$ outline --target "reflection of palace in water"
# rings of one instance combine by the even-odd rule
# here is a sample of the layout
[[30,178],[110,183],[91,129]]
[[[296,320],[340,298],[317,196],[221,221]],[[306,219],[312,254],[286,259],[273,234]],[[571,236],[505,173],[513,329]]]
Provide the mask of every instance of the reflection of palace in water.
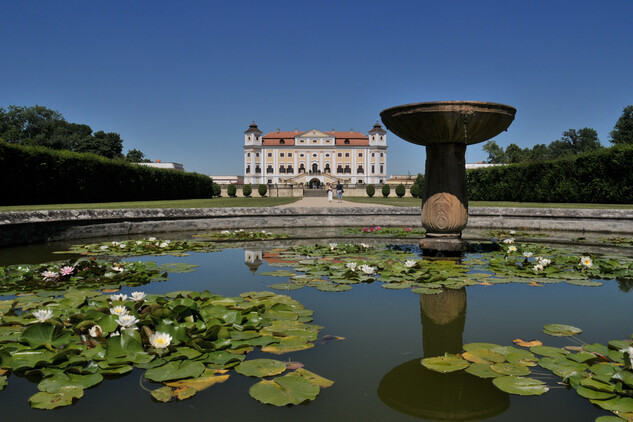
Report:
[[[397,411],[423,419],[454,421],[473,421],[488,418],[504,412],[509,406],[509,397],[494,386],[490,380],[479,378],[463,371],[443,374],[429,370],[421,364],[422,358],[417,358],[396,367],[383,377],[378,387],[378,395],[383,402]],[[463,345],[462,337],[466,316],[466,289],[457,290],[447,289],[436,295],[420,295],[420,303],[424,357],[442,356],[446,353],[452,354],[461,353]]]
[[248,266],[253,275],[255,274],[258,268],[262,263],[262,250],[245,250],[245,265]]

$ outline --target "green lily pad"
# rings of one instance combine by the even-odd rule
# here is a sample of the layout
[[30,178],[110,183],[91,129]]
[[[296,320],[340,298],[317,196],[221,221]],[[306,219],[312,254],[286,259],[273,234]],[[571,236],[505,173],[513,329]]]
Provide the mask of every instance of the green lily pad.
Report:
[[599,391],[588,388],[579,385],[576,389],[576,393],[582,397],[592,400],[604,400],[612,398],[616,396],[616,394],[607,392]]
[[426,358],[421,361],[422,365],[431,370],[438,372],[445,373],[457,371],[467,368],[470,364],[469,362],[460,357],[452,355],[446,355],[444,356]]
[[71,405],[74,399],[80,399],[83,395],[83,389],[76,386],[66,386],[60,388],[56,393],[42,392],[37,393],[29,398],[29,403],[33,408],[44,409],[52,409],[69,405]]
[[543,331],[544,333],[553,336],[562,337],[573,336],[582,333],[581,329],[573,326],[560,324],[545,324]]
[[274,270],[276,271],[268,272],[264,272],[258,273],[261,275],[268,276],[287,277],[291,277],[296,275],[296,273],[292,271],[284,270]]
[[500,374],[510,376],[520,376],[529,375],[531,371],[528,367],[522,365],[509,363],[499,363],[490,365],[491,370]]
[[164,365],[150,369],[145,374],[146,378],[154,381],[161,382],[193,377],[196,377],[203,373],[205,367],[203,363],[195,361],[172,361]]
[[327,284],[323,284],[316,286],[317,289],[324,292],[341,292],[350,290],[353,288],[349,285],[345,284],[338,284],[338,285],[331,283]]
[[490,368],[490,364],[483,364],[473,363],[464,371],[480,378],[495,378],[500,377],[503,375],[494,371]]
[[493,379],[493,383],[496,387],[505,392],[510,394],[525,395],[542,395],[550,389],[543,382],[532,378],[511,376],[505,376]]
[[533,353],[543,356],[554,357],[562,355],[565,355],[569,353],[566,349],[558,348],[547,346],[535,346],[528,349]]
[[303,368],[298,368],[295,372],[311,382],[321,388],[325,388],[329,387],[334,384],[334,382],[318,375],[314,373]]
[[285,291],[296,290],[300,289],[304,287],[304,285],[295,283],[276,283],[278,284],[269,285],[268,287],[272,289]]
[[287,375],[270,380],[264,380],[254,385],[250,388],[249,393],[252,397],[262,403],[278,406],[285,406],[291,404],[297,405],[307,401],[314,400],[320,392],[320,388],[309,380],[296,373],[292,373]]
[[60,326],[53,325],[49,323],[37,323],[27,328],[21,335],[20,340],[28,342],[31,347],[35,348],[46,345],[49,345],[53,347],[57,347],[65,344],[69,342],[72,336],[71,332],[65,330]]
[[286,370],[286,366],[284,362],[271,359],[255,359],[251,360],[248,360],[241,363],[235,367],[236,372],[246,376],[257,377],[263,377],[272,376],[280,374]]
[[633,413],[633,398],[627,397],[618,397],[620,396],[605,400],[591,400],[591,402],[606,410],[619,413]]
[[99,373],[83,375],[75,374],[65,374],[56,374],[50,377],[44,378],[38,385],[38,389],[41,391],[51,393],[58,393],[63,387],[74,386],[84,389],[91,387],[98,384],[103,380],[103,376]]
[[151,391],[151,395],[157,400],[163,402],[168,402],[172,400],[173,396],[173,392],[172,388],[165,386]]

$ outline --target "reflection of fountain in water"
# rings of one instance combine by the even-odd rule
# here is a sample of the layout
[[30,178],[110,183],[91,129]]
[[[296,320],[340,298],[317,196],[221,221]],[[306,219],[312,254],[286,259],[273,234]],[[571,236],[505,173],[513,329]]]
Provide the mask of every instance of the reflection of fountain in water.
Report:
[[[455,421],[475,421],[503,413],[509,406],[509,396],[495,387],[490,380],[482,379],[462,371],[445,374],[434,372],[422,366],[420,357],[395,367],[382,378],[377,391],[381,401],[399,412],[425,419]],[[466,315],[466,292],[464,288],[457,290],[447,289],[439,295],[420,295],[421,320],[423,329],[424,357],[440,356],[446,353],[453,354],[461,352],[463,345],[462,338]]]

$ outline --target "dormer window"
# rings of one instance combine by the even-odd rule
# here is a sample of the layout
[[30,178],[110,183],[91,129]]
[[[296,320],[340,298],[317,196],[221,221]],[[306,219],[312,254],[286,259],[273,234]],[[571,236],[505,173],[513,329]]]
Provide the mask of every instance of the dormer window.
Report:
[[350,140],[349,139],[345,139],[344,142],[344,144],[350,144]]
[[285,144],[285,140],[284,139],[280,139],[279,143],[280,141],[280,144]]

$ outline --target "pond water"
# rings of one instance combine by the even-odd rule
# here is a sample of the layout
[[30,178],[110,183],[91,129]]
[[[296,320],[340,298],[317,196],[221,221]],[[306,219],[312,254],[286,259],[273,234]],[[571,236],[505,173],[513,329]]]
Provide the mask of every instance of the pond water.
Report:
[[[567,338],[553,338],[542,334],[542,326],[549,323],[570,324],[583,329],[581,339],[588,343],[606,343],[611,340],[631,338],[632,293],[623,292],[615,281],[605,281],[601,287],[575,286],[564,283],[533,286],[526,284],[476,285],[446,290],[440,295],[415,294],[408,290],[387,290],[379,282],[356,284],[347,292],[325,292],[310,288],[283,292],[314,311],[314,323],[324,327],[320,335],[340,336],[345,339],[317,343],[314,348],[279,356],[269,355],[257,350],[249,354],[247,359],[263,357],[302,362],[307,369],[335,382],[332,387],[323,389],[315,400],[303,405],[280,407],[261,404],[249,396],[248,390],[257,380],[234,373],[226,382],[202,391],[191,399],[168,403],[157,403],[145,389],[159,386],[140,379],[143,372],[137,369],[125,376],[106,379],[99,385],[85,391],[84,397],[71,406],[46,411],[29,408],[28,400],[37,390],[37,383],[12,375],[0,396],[3,420],[62,421],[85,419],[94,420],[202,420],[240,421],[261,420],[290,421],[354,421],[472,420],[509,421],[591,421],[608,414],[563,385],[556,389],[557,377],[544,378],[553,389],[539,397],[509,395],[494,388],[489,380],[480,379],[465,373],[444,375],[428,371],[419,362],[424,357],[460,352],[463,343],[486,342],[508,345],[516,338],[542,340],[552,347],[574,344]],[[208,291],[227,296],[236,296],[243,292],[268,290],[271,284],[285,282],[284,278],[267,276],[260,273],[278,270],[263,259],[258,267],[246,265],[249,257],[275,248],[274,240],[250,244],[246,248],[232,248],[210,253],[192,253],[188,256],[135,257],[126,260],[151,260],[159,263],[182,262],[200,266],[193,272],[171,275],[167,282],[153,282],[141,287],[122,287],[122,294],[137,291],[160,294],[177,290]],[[53,250],[67,249],[67,245],[57,244],[1,250],[3,265],[10,263],[44,262],[60,258],[49,253]]]

